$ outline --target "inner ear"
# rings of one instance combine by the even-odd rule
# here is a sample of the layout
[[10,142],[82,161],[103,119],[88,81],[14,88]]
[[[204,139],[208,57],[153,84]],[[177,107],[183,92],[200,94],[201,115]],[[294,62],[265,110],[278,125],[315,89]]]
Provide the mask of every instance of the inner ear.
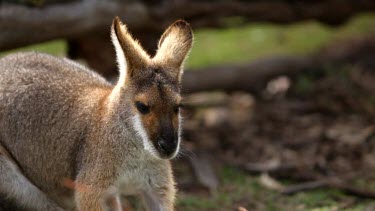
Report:
[[186,57],[192,46],[193,36],[190,26],[187,22],[182,20],[178,20],[169,27],[163,34],[160,39],[158,46],[159,47],[155,56],[153,60],[162,65],[167,69],[172,72],[173,75],[180,81],[182,73],[182,65]]

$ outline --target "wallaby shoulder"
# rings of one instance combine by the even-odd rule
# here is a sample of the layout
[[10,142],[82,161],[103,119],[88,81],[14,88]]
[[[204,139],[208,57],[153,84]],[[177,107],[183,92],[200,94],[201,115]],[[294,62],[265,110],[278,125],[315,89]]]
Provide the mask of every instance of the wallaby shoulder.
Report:
[[43,191],[51,193],[59,189],[64,178],[73,179],[79,169],[79,165],[81,150],[84,146],[88,130],[93,128],[96,123],[95,119],[98,112],[104,106],[102,100],[110,93],[112,86],[106,80],[96,73],[73,61],[39,53],[17,53],[0,58],[0,142],[17,162],[25,175]]

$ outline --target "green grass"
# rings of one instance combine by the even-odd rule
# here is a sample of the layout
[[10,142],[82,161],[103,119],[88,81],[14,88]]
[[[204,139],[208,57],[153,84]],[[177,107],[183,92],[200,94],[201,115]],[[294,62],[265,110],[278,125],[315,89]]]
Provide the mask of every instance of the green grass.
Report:
[[219,173],[221,180],[221,185],[217,193],[211,196],[207,195],[195,195],[192,193],[180,193],[177,204],[180,210],[194,211],[213,210],[234,210],[241,206],[251,210],[263,210],[267,211],[290,210],[326,211],[337,210],[344,210],[351,211],[362,210],[371,204],[371,201],[361,201],[346,195],[339,191],[334,189],[319,189],[307,192],[303,192],[290,196],[285,196],[272,190],[266,189],[260,184],[258,176],[252,176],[234,168],[230,167],[224,167]]
[[245,205],[241,205],[240,201],[248,201],[252,196],[256,196],[256,194],[261,188],[257,182],[251,177],[247,177],[238,170],[228,167],[224,167],[220,173],[220,177],[222,184],[217,193],[214,193],[213,196],[203,196],[184,193],[181,194],[178,199],[178,207],[182,210],[227,210],[233,206],[237,202],[238,206],[247,206]]

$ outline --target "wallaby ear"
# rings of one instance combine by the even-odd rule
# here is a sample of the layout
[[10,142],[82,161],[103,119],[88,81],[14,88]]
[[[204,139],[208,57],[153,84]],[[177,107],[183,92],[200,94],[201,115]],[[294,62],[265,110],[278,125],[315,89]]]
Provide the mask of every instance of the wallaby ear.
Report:
[[120,17],[115,17],[112,24],[111,30],[111,34],[112,42],[115,48],[117,60],[119,68],[120,74],[120,81],[126,82],[124,81],[128,76],[132,77],[136,71],[138,71],[145,67],[150,57],[136,40],[134,40],[128,31],[126,25],[123,24],[119,18]]
[[187,22],[182,20],[178,20],[171,25],[163,34],[160,39],[157,52],[153,59],[160,64],[162,64],[168,71],[172,71],[172,73],[180,82],[183,71],[182,66],[185,59],[192,46],[193,38],[193,34],[190,26]]

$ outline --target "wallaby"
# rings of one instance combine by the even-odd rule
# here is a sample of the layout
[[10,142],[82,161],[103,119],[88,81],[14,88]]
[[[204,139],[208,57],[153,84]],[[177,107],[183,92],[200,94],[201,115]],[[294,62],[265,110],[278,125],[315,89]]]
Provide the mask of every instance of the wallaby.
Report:
[[102,202],[108,197],[114,197],[120,210],[119,193],[128,194],[141,194],[149,210],[160,211],[174,210],[174,202],[176,191],[170,161],[178,153],[181,140],[181,123],[180,108],[181,104],[180,87],[184,61],[192,45],[193,35],[188,23],[181,20],[175,22],[161,36],[155,56],[148,55],[129,33],[127,28],[117,16],[112,22],[111,35],[117,56],[119,71],[119,79],[116,85],[112,85],[99,75],[75,62],[39,53],[18,53],[6,56],[0,60],[0,196],[17,203],[25,210],[61,210],[72,209],[90,211],[105,210]]

